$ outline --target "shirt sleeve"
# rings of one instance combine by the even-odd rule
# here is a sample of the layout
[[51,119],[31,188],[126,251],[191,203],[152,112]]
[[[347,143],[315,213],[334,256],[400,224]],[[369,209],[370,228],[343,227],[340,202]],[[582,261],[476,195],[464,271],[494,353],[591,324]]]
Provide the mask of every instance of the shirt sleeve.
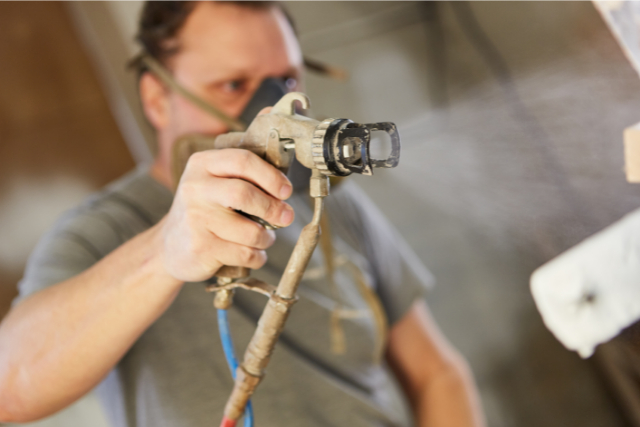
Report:
[[[424,297],[435,281],[433,276],[409,246],[374,204],[354,182],[348,181],[339,185],[327,199],[329,209],[339,214],[341,218],[334,231],[340,233],[342,237],[350,237],[348,240],[357,242],[358,246],[369,262],[375,283],[375,289],[381,300],[390,324],[392,325],[403,317],[415,301]],[[334,223],[332,218],[332,228]]]
[[64,281],[79,274],[89,268],[120,243],[109,225],[93,213],[83,208],[78,208],[69,212],[59,219],[55,226],[42,237],[36,246],[29,259],[22,279],[18,284],[18,295],[11,304],[15,305],[30,295],[57,283]]

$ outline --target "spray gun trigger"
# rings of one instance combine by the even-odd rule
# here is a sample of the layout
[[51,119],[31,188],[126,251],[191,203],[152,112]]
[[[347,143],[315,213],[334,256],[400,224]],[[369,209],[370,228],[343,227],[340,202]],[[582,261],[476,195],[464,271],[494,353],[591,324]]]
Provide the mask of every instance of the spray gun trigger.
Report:
[[261,218],[244,212],[236,209],[234,209],[234,211],[240,214],[253,221],[258,223],[264,227],[269,230],[275,230],[281,228],[281,227],[274,225],[273,225]]

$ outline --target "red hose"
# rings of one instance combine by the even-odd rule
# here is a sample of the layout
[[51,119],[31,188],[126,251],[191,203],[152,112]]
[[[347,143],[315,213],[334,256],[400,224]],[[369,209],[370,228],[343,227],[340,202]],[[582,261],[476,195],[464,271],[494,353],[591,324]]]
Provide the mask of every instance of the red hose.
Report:
[[220,425],[220,427],[235,427],[236,424],[236,420],[234,420],[230,419],[225,416],[224,416]]

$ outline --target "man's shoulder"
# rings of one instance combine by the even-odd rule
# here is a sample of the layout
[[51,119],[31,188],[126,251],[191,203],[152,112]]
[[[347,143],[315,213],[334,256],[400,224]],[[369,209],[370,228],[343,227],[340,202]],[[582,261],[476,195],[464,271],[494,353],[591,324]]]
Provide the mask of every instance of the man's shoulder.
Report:
[[172,193],[151,177],[146,168],[138,168],[109,184],[101,190],[89,196],[78,206],[66,212],[57,222],[53,228],[48,234],[48,238],[57,237],[67,237],[71,234],[96,245],[106,244],[106,249],[111,249],[114,238],[120,244],[132,237],[157,223],[169,210],[172,200]]
[[150,226],[156,223],[169,211],[173,198],[172,193],[150,175],[147,167],[140,167],[119,178],[85,200],[77,209],[78,213],[92,213],[107,212],[117,209],[131,213]]
[[170,207],[172,200],[171,192],[151,177],[143,167],[129,173],[108,185],[100,191],[89,196],[81,204],[62,215],[48,232],[42,237],[31,255],[22,281],[19,286],[21,296],[32,293],[45,287],[73,276],[88,268],[129,239],[151,227],[163,217]]

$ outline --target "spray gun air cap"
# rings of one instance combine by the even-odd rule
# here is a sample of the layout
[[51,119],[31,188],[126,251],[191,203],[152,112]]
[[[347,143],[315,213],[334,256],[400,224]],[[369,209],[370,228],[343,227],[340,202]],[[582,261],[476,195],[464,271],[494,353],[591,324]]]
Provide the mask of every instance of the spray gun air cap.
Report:
[[[312,140],[312,153],[315,166],[326,176],[345,176],[355,173],[372,176],[373,168],[392,168],[398,165],[400,153],[400,142],[396,124],[389,122],[366,124],[359,124],[347,119],[326,119],[317,126]],[[391,150],[389,156],[385,159],[375,159],[371,157],[371,134],[374,130],[388,133],[391,141]]]

